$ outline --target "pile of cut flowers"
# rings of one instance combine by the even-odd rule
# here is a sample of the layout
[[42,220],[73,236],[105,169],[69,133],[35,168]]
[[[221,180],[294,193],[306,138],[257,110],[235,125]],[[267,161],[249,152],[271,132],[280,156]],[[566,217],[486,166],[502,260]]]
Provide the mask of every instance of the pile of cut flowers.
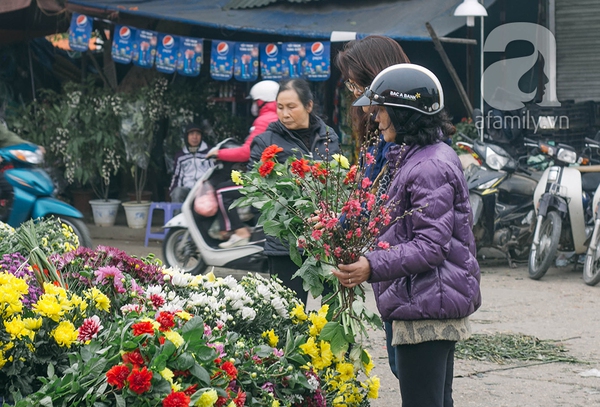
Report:
[[[369,406],[369,400],[377,397],[379,380],[371,374],[373,363],[368,353],[360,348],[335,352],[335,340],[327,331],[332,312],[327,305],[308,313],[292,292],[276,280],[250,274],[238,281],[231,277],[218,278],[212,274],[194,276],[164,266],[152,256],[140,259],[115,248],[99,246],[94,250],[61,244],[68,249],[44,253],[41,232],[48,224],[39,222],[30,226],[28,232],[33,248],[7,252],[0,263],[0,392],[8,406],[161,406],[165,407],[320,406]],[[0,246],[10,241],[16,249],[20,240],[14,236],[23,232],[0,225]],[[33,257],[43,257],[54,272],[37,272],[32,264]],[[60,232],[63,226],[55,223],[52,227]]]

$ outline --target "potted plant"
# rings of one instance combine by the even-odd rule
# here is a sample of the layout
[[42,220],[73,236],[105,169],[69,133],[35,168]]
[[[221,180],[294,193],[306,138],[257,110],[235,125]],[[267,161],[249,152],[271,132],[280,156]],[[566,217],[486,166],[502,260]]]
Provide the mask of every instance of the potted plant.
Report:
[[129,228],[145,228],[150,202],[142,200],[142,195],[147,179],[147,172],[150,160],[150,153],[153,142],[155,129],[158,119],[162,118],[163,106],[162,100],[166,89],[167,83],[166,79],[158,78],[151,85],[140,88],[135,92],[129,95],[128,99],[123,105],[121,116],[120,133],[124,143],[126,154],[126,160],[128,164],[134,181],[135,201],[122,203],[125,209]]

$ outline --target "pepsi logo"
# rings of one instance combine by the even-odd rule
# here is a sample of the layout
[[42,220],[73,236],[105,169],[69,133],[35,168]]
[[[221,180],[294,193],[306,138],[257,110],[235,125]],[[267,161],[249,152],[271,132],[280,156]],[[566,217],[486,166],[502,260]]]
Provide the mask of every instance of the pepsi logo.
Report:
[[84,15],[79,15],[76,20],[76,25],[80,27],[82,27],[86,25],[88,21],[88,18]]
[[168,49],[173,47],[175,43],[174,37],[170,35],[167,35],[163,37],[162,42],[163,47]]
[[275,44],[269,43],[271,44],[267,44],[265,48],[265,52],[268,57],[275,57],[278,53],[278,48],[276,44]]
[[229,45],[225,42],[220,42],[217,46],[216,50],[219,55],[226,55],[229,51]]
[[323,53],[325,49],[324,44],[321,42],[314,42],[311,47],[311,53],[312,51],[313,55],[318,55],[316,56],[323,54]]
[[126,26],[124,26],[120,28],[119,33],[121,39],[129,39],[131,36],[131,30]]

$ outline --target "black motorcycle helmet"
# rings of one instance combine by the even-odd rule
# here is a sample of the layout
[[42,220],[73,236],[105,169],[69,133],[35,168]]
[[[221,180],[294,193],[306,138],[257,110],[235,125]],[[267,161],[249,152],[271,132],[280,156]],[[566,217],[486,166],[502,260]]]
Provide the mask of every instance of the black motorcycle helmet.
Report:
[[405,63],[390,66],[379,73],[361,97],[354,102],[352,106],[360,106],[379,105],[411,109],[417,112],[428,115],[434,115],[440,112],[444,106],[443,90],[437,77],[430,70],[418,65]]

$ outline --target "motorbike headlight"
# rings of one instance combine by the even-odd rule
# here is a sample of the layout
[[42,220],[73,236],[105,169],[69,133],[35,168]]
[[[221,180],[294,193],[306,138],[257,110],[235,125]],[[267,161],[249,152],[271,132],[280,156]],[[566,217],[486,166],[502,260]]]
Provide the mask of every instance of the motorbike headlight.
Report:
[[486,152],[485,161],[487,165],[491,168],[495,170],[500,170],[509,162],[509,158],[499,154],[491,148],[487,146]]
[[577,153],[574,151],[568,149],[560,148],[557,153],[557,159],[563,162],[567,163],[572,164],[576,163],[577,159]]
[[23,150],[12,150],[11,153],[15,158],[21,161],[33,164],[40,164],[43,160],[43,155],[35,151]]
[[480,190],[484,190],[490,188],[497,183],[500,178],[495,178],[491,180],[478,186],[477,189]]

